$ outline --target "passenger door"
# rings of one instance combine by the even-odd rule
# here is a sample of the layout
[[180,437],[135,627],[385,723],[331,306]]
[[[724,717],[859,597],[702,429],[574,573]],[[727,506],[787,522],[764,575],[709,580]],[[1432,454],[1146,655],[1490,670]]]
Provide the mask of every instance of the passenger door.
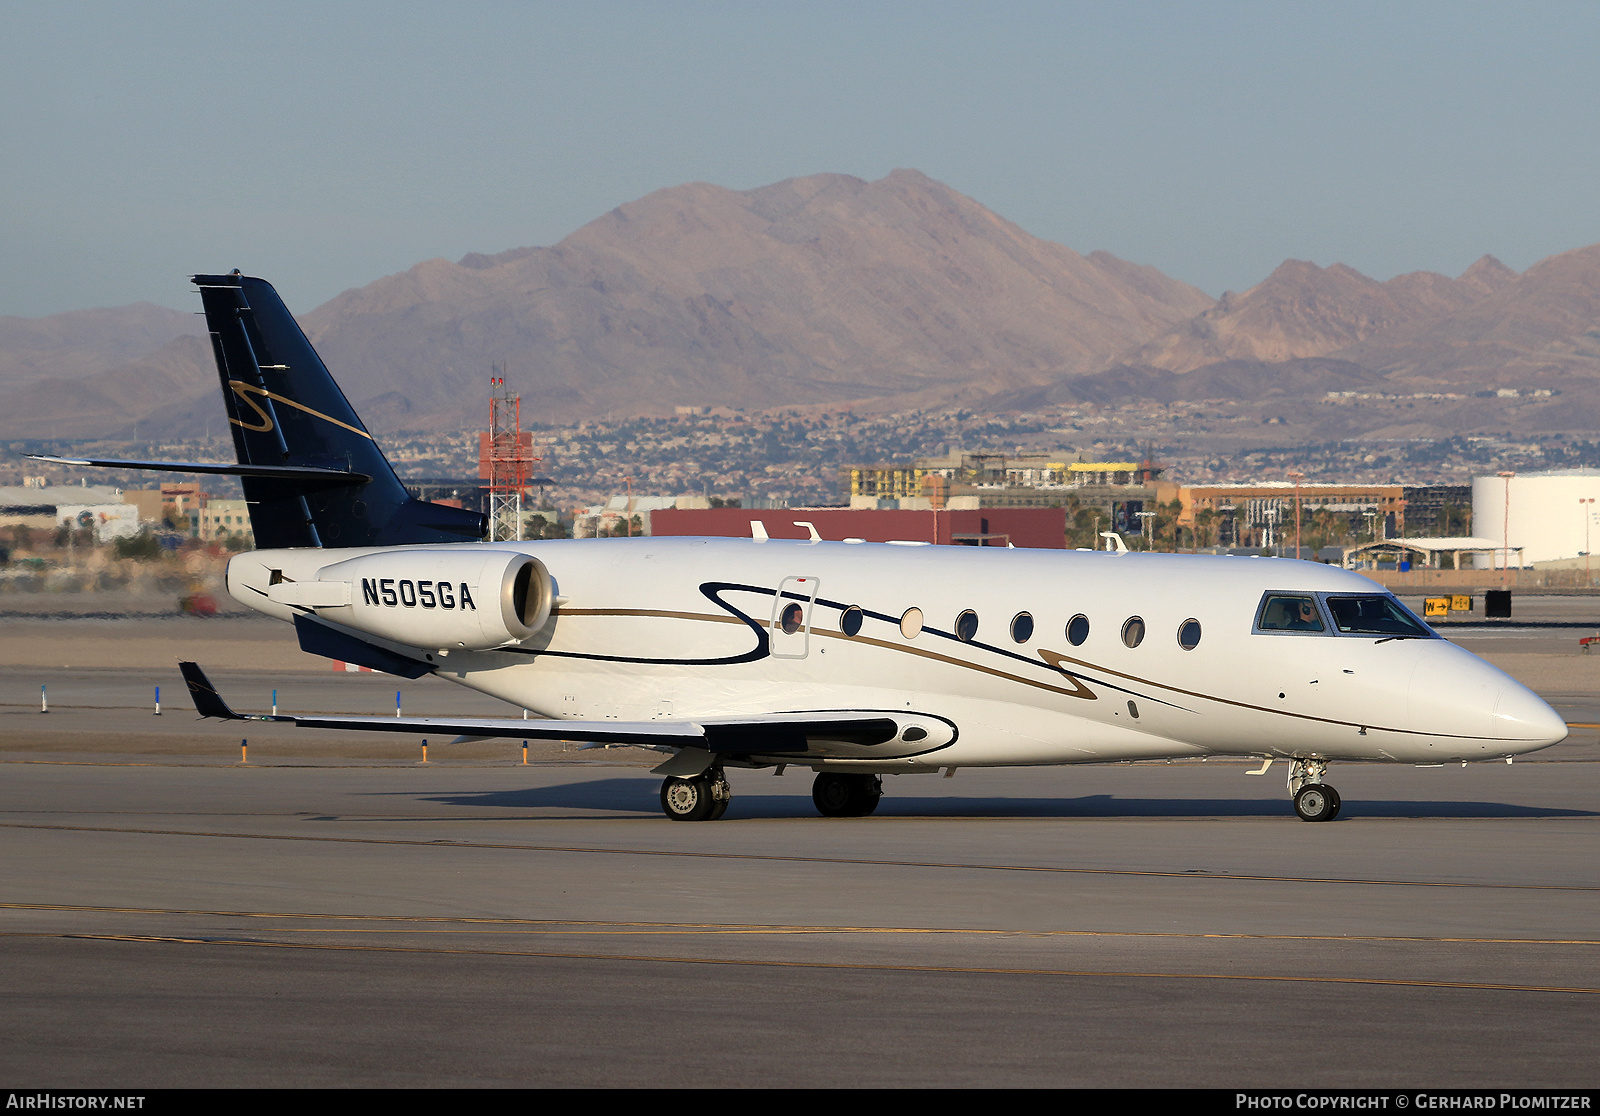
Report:
[[783,579],[775,595],[769,630],[771,654],[777,658],[804,659],[809,654],[809,634],[813,610],[820,584],[816,577],[792,575]]

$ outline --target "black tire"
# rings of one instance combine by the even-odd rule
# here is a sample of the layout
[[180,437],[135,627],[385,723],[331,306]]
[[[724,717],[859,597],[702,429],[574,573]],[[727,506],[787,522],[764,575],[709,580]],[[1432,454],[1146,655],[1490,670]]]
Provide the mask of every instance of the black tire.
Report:
[[852,799],[850,777],[830,772],[820,772],[815,778],[813,786],[813,801],[818,812],[825,817],[844,817],[851,816]]
[[1339,794],[1332,786],[1324,785],[1324,789],[1332,801],[1332,808],[1327,820],[1331,821],[1336,820],[1339,815],[1342,804]]
[[715,801],[709,780],[703,777],[684,778],[668,776],[663,782],[660,793],[662,809],[669,819],[681,821],[700,821],[709,819],[715,806]]
[[874,812],[882,796],[881,780],[878,776],[823,772],[818,774],[813,787],[813,802],[824,817],[864,817]]
[[1338,800],[1336,794],[1328,787],[1322,784],[1308,784],[1298,791],[1294,799],[1294,807],[1297,814],[1302,820],[1309,822],[1331,821],[1338,811]]

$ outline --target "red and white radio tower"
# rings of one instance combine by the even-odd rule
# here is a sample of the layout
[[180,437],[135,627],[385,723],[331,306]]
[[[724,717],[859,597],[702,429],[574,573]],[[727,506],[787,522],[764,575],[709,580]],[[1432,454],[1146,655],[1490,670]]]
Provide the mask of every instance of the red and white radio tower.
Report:
[[491,541],[521,540],[523,536],[523,498],[529,486],[532,469],[542,458],[533,453],[532,431],[522,431],[520,424],[520,395],[512,393],[505,383],[504,365],[494,365],[491,383],[489,430],[480,433],[479,476],[486,484],[489,497],[489,537]]

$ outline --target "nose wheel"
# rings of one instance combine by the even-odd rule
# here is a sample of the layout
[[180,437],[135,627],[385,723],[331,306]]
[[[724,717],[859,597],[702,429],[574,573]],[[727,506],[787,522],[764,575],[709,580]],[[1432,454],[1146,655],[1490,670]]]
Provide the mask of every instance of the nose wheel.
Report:
[[1331,821],[1337,818],[1341,807],[1341,799],[1336,790],[1323,782],[1326,772],[1326,761],[1316,758],[1296,759],[1292,762],[1288,779],[1288,788],[1297,814],[1302,820],[1310,822]]
[[1338,815],[1341,803],[1338,793],[1333,787],[1318,783],[1304,785],[1294,797],[1294,807],[1297,814],[1304,822],[1333,821]]
[[684,821],[718,820],[725,813],[731,800],[731,789],[721,769],[713,769],[701,775],[689,778],[670,776],[664,780],[660,793],[662,809],[669,819]]

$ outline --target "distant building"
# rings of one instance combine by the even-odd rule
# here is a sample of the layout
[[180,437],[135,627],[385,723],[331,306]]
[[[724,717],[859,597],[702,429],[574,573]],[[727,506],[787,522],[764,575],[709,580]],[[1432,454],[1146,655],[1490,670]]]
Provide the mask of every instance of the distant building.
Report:
[[[1498,545],[1492,540],[1469,537],[1439,537],[1435,538],[1397,538],[1368,543],[1345,551],[1340,564],[1349,569],[1394,569],[1404,572],[1410,569],[1471,569],[1476,564],[1479,569],[1491,561],[1498,565]],[[1523,562],[1517,548],[1511,550],[1511,565],[1521,566]]]
[[162,520],[185,531],[192,538],[200,538],[202,515],[209,498],[197,482],[177,482],[161,484],[162,508]]
[[1506,561],[1515,564],[1519,548],[1528,563],[1583,557],[1600,543],[1600,469],[1577,469],[1498,476],[1473,477],[1472,496],[1474,534],[1504,547],[1509,539],[1509,556],[1502,551],[1490,556],[1479,555],[1478,568],[1497,568]]
[[140,526],[137,508],[123,502],[103,504],[61,504],[56,507],[57,526],[66,526],[71,529],[92,528],[96,542],[102,544],[117,538],[133,537],[139,533]]
[[1302,518],[1309,512],[1324,511],[1345,514],[1353,538],[1370,540],[1392,538],[1406,533],[1406,503],[1402,485],[1300,484],[1284,481],[1246,484],[1188,485],[1161,483],[1159,501],[1169,504],[1175,499],[1180,503],[1178,526],[1211,531],[1216,537],[1198,540],[1198,544],[1228,547],[1278,547],[1287,543],[1292,547],[1297,501]]
[[[1069,462],[1053,460],[1054,454],[1014,454],[954,451],[942,457],[920,458],[909,464],[852,465],[844,474],[852,504],[859,498],[892,499],[943,498],[1003,491],[1020,500],[1024,491],[1036,494],[1036,500],[1064,500],[1067,490],[1088,487],[1125,487],[1149,485],[1159,477],[1164,467],[1148,462]],[[994,506],[986,499],[982,506]]]
[[1165,467],[1151,462],[1068,462],[1054,459],[1058,454],[1012,454],[957,451],[939,457],[918,459],[911,464],[856,465],[845,472],[851,507],[882,510],[958,510],[1053,507],[1066,509],[1071,516],[1087,510],[1109,530],[1138,531],[1138,514],[1157,497],[1155,485]]
[[135,507],[139,519],[142,524],[159,525],[163,517],[163,501],[160,489],[146,489],[144,490],[125,490],[122,496],[123,502]]
[[1007,509],[928,509],[796,508],[764,510],[737,508],[665,509],[652,513],[652,533],[659,536],[686,536],[759,537],[761,533],[772,539],[807,539],[813,536],[804,524],[809,522],[824,541],[900,542],[1052,549],[1065,549],[1065,513],[1062,508],[1036,507]]
[[1470,534],[1472,519],[1472,498],[1470,485],[1403,486],[1406,531],[1412,536],[1423,537],[1465,536]]
[[200,513],[199,538],[208,541],[224,542],[231,539],[254,545],[254,538],[246,501],[242,499],[226,499],[210,498]]
[[23,526],[40,530],[54,530],[59,524],[58,509],[64,505],[83,507],[122,504],[122,489],[107,486],[53,485],[36,483],[43,478],[29,478],[28,485],[12,487],[0,487],[0,526]]

